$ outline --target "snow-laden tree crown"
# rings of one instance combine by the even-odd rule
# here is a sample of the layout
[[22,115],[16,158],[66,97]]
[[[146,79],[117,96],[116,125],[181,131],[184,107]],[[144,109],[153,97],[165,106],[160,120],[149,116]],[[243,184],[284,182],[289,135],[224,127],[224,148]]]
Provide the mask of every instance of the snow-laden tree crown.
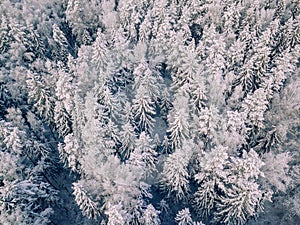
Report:
[[300,224],[300,6],[299,0],[127,0],[0,0],[0,225],[95,224],[124,225],[128,224],[155,225],[209,225]]

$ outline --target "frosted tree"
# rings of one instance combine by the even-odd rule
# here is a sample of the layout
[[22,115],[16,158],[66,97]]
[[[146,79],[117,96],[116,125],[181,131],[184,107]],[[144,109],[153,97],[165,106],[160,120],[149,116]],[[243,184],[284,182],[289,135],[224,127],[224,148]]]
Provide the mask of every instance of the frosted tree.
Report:
[[198,189],[194,195],[194,203],[198,213],[205,216],[209,215],[215,206],[219,197],[219,193],[225,191],[225,184],[228,174],[228,173],[225,169],[228,164],[228,159],[227,148],[222,146],[217,146],[209,152],[204,153],[204,157],[200,160],[200,172],[195,175],[195,179],[199,185]]
[[64,163],[69,167],[70,167],[72,171],[80,170],[79,169],[79,164],[78,159],[80,155],[80,146],[78,142],[75,138],[73,134],[68,134],[64,139],[65,145],[66,146],[64,146],[60,144],[58,146],[58,150],[60,154],[60,157],[63,163]]
[[173,149],[181,147],[183,142],[188,139],[190,132],[190,126],[188,121],[189,117],[188,111],[187,106],[188,108],[188,101],[186,97],[182,95],[177,95],[177,96],[174,103],[174,109],[170,110],[172,114],[169,114],[168,120],[169,124],[169,127],[167,131],[169,134],[171,145]]
[[94,43],[93,42],[92,57],[92,61],[96,68],[98,77],[101,82],[101,84],[103,84],[109,80],[110,73],[113,68],[112,65],[111,58],[110,56],[111,52],[109,48],[109,43],[107,42],[105,34],[103,34],[100,29],[97,33],[97,37]]
[[201,222],[197,222],[193,221],[189,208],[185,208],[181,210],[176,214],[175,221],[176,221],[178,225],[205,225]]
[[121,204],[117,204],[119,205],[110,206],[106,212],[106,213],[108,216],[108,220],[107,224],[110,225],[115,225],[113,224],[120,225],[121,225],[125,223],[125,221],[122,214],[122,206]]
[[210,27],[206,26],[204,27],[203,36],[204,41],[205,45],[206,62],[205,64],[206,66],[203,73],[207,76],[207,81],[209,82],[210,86],[208,95],[212,104],[214,104],[217,106],[221,106],[225,103],[222,100],[224,99],[223,95],[226,88],[224,80],[224,76],[223,72],[226,68],[225,63],[225,59],[224,55],[225,49],[225,44],[224,37],[216,32],[216,28],[213,24]]
[[125,29],[127,30],[128,34],[133,41],[135,41],[139,40],[139,29],[143,20],[144,20],[146,13],[147,10],[152,1],[148,2],[149,1],[143,1],[130,0],[126,1],[121,1],[118,7],[120,11],[119,18],[120,16],[120,22]]
[[[104,159],[113,153],[113,144],[109,145],[110,141],[105,140],[105,128],[106,124],[104,119],[107,118],[107,114],[99,107],[98,108],[97,99],[92,92],[89,92],[86,97],[84,106],[83,111],[85,122],[83,126],[79,137],[82,138],[84,146],[87,150],[85,156],[92,159],[94,157],[94,161],[98,158],[94,156],[94,154],[99,154],[98,159],[99,158]],[[87,165],[90,169],[90,165],[88,164],[88,160],[84,160],[85,165]],[[94,134],[90,137],[91,132]]]
[[178,225],[192,225],[193,223],[189,209],[190,208],[186,208],[178,212],[175,218],[175,222],[176,221]]
[[228,110],[227,112],[226,121],[223,125],[223,130],[224,134],[222,142],[231,149],[237,149],[241,148],[243,144],[246,144],[246,135],[247,129],[245,123],[245,114],[237,111],[232,111]]
[[152,35],[156,37],[151,40],[151,48],[149,48],[149,51],[154,55],[161,58],[161,59],[165,60],[167,56],[167,52],[169,51],[171,47],[171,43],[166,40],[169,40],[174,33],[172,30],[172,26],[171,22],[173,19],[173,15],[171,15],[171,11],[172,11],[171,7],[167,7],[168,3],[164,1],[155,1],[154,4],[152,11],[153,14],[156,19],[155,19],[152,30]]
[[271,152],[264,154],[264,165],[262,168],[263,173],[265,174],[266,180],[266,184],[264,185],[269,185],[281,191],[286,191],[287,187],[291,184],[292,180],[289,174],[289,170],[290,168],[289,164],[292,160],[290,155],[287,153],[281,153],[276,155],[272,152]]
[[161,86],[162,80],[157,71],[153,71],[153,69],[151,69],[149,64],[142,59],[142,63],[141,61],[138,66],[134,69],[133,73],[134,77],[134,89],[138,90],[143,88],[145,91],[145,93],[151,97],[153,101],[157,101],[157,98],[161,97],[160,96],[161,90]]
[[107,86],[106,85],[100,86],[96,85],[95,88],[95,94],[97,98],[97,101],[108,115],[109,118],[115,122],[119,121],[122,114],[122,108],[126,101],[126,96],[118,92],[114,94],[113,94],[111,89]]
[[99,210],[97,205],[85,192],[83,188],[80,184],[81,183],[74,183],[73,186],[75,198],[76,203],[77,203],[84,214],[87,215],[88,218],[94,218],[96,219],[99,214]]
[[287,50],[282,53],[277,55],[277,58],[274,60],[273,67],[271,70],[273,84],[272,86],[275,91],[278,92],[280,91],[282,87],[284,82],[290,75],[295,69],[295,58],[294,58],[292,53],[288,50]]
[[[114,132],[115,126],[105,122],[103,118],[107,116],[97,102],[97,98],[93,96],[93,92],[89,92],[86,97],[86,101],[84,109],[84,113],[86,122],[80,135],[83,141],[82,144],[82,154],[78,155],[81,171],[86,175],[73,185],[76,187],[77,182],[81,185],[78,192],[75,188],[74,191],[75,196],[79,199],[77,203],[86,215],[100,219],[96,214],[103,216],[113,223],[114,213],[104,216],[105,210],[110,210],[110,206],[114,206],[119,204],[121,199],[121,204],[124,211],[124,215],[122,214],[124,221],[130,221],[132,218],[126,215],[135,207],[140,207],[142,195],[139,186],[140,179],[142,179],[144,171],[138,165],[138,169],[128,164],[122,164],[118,155],[115,155],[116,151],[114,141],[114,137],[119,138]],[[87,199],[80,197],[83,190]],[[145,142],[145,145],[141,144],[141,147],[149,148]],[[146,153],[145,160],[148,160],[148,156]],[[144,162],[144,166],[151,165]],[[142,155],[143,149],[140,149]],[[99,168],[96,170],[93,168]]]
[[73,107],[72,97],[73,93],[72,76],[61,69],[57,70],[57,75],[58,79],[56,83],[56,87],[55,91],[57,100],[55,101],[54,114],[54,118],[58,132],[61,136],[64,136],[71,132],[71,112]]
[[232,163],[229,176],[228,177],[228,181],[232,183],[232,187],[225,190],[225,196],[220,196],[220,202],[217,203],[218,212],[216,214],[219,220],[226,224],[244,224],[248,218],[255,215],[263,210],[263,205],[265,201],[271,201],[270,196],[271,198],[272,193],[261,189],[259,185],[256,181],[260,176],[263,176],[263,174],[260,170],[264,163],[261,160],[256,152],[252,148],[248,153],[244,151],[242,158],[238,158],[232,159]]
[[129,39],[126,35],[126,33],[123,28],[118,28],[116,33],[114,31],[111,42],[112,51],[112,55],[115,66],[115,71],[113,75],[113,81],[110,85],[113,87],[125,89],[128,92],[133,81],[133,77],[132,68],[134,67],[134,63],[132,60],[133,56],[133,52],[131,48],[130,47],[130,43]]
[[[135,208],[142,207],[143,202],[142,199],[142,190],[139,181],[142,175],[138,170],[133,171],[128,165],[121,165],[119,159],[114,156],[109,156],[106,161],[104,160],[99,161],[99,159],[91,160],[95,155],[90,151],[89,155],[84,156],[84,160],[88,160],[89,165],[82,163],[86,176],[85,178],[80,180],[80,182],[74,183],[75,187],[79,184],[79,189],[74,189],[74,194],[78,200],[77,203],[82,209],[84,214],[94,218],[100,219],[99,215],[103,216],[106,210],[110,210],[119,204],[119,213],[121,209],[123,210],[122,217],[125,221],[130,221],[134,218],[129,216],[130,212],[138,217],[142,216],[137,214],[139,210],[135,211]],[[113,211],[109,214],[107,219],[113,219],[115,211]],[[98,166],[98,170],[93,172],[92,167]]]
[[9,35],[9,27],[8,23],[7,18],[3,15],[1,19],[1,40],[0,44],[1,48],[1,54],[2,54],[7,51],[9,42],[10,42],[10,38],[11,38]]
[[264,114],[265,112],[268,108],[268,102],[266,98],[266,94],[264,90],[261,88],[255,91],[252,96],[249,94],[242,105],[243,110],[246,114],[247,116],[246,120],[246,124],[249,128],[248,135],[250,142],[249,140],[250,143],[254,141],[255,141],[255,134],[259,133],[264,127]]
[[112,34],[118,30],[119,25],[119,21],[118,14],[115,9],[116,9],[118,3],[112,0],[107,1],[103,2],[102,1],[101,8],[103,16],[100,18],[101,22],[105,27],[107,33]]
[[191,107],[194,113],[198,113],[206,106],[208,98],[207,97],[207,89],[204,83],[204,80],[199,77],[198,76],[190,85],[190,101]]
[[128,122],[122,126],[122,129],[120,133],[121,137],[120,137],[122,144],[121,151],[125,158],[127,158],[131,155],[130,154],[135,148],[136,139],[137,139],[134,129],[130,123]]
[[57,24],[53,24],[52,28],[53,32],[53,38],[56,44],[55,48],[56,47],[57,48],[54,54],[56,59],[60,61],[64,61],[68,59],[65,57],[67,53],[68,52],[66,48],[68,48],[68,41],[63,32],[59,27]]
[[[247,221],[248,217],[253,216],[257,210],[262,210],[262,208],[259,208],[262,197],[263,199],[263,195],[258,189],[258,185],[253,183],[246,183],[245,186],[234,187],[230,190],[229,190],[227,194],[227,198],[221,198],[220,202],[218,205],[220,211],[217,213],[217,217],[220,217],[222,222],[226,224],[243,224]],[[241,188],[243,188],[241,193]]]
[[228,66],[232,67],[236,70],[238,70],[241,65],[243,65],[243,63],[246,47],[246,43],[243,41],[239,39],[233,43],[229,48],[228,51],[229,55],[228,64],[229,64]]
[[236,3],[229,1],[224,3],[224,11],[223,20],[224,32],[228,37],[228,41],[232,41],[233,38],[234,40],[235,34],[234,32],[238,29],[239,23],[238,19],[240,18],[240,8],[238,7],[236,7]]
[[[174,82],[173,86],[177,88],[182,86],[187,83],[192,83],[192,82],[200,71],[202,69],[200,64],[198,55],[195,48],[195,44],[196,43],[192,42],[187,46],[179,46],[179,51],[180,57],[176,60],[181,60],[178,62],[176,62],[173,58],[169,59],[172,63],[176,63],[174,66],[178,67],[177,70],[176,74],[174,74]],[[175,57],[173,52],[169,57],[173,56],[174,57]],[[172,66],[171,62],[170,63]]]
[[[299,134],[299,39],[299,0],[258,1],[164,0],[104,0],[63,0],[44,1],[32,0],[14,1],[2,0],[0,6],[0,224],[63,224],[67,223],[92,224],[200,224],[201,218],[212,224],[298,224],[299,216]],[[263,204],[272,198],[274,204]]]
[[133,100],[132,111],[133,109],[134,118],[139,128],[142,130],[151,132],[153,128],[155,120],[153,117],[156,113],[155,106],[153,100],[143,88],[139,88],[137,91],[135,98]]
[[[0,177],[1,181],[0,196],[1,196],[0,205],[1,211],[0,215],[1,223],[19,223],[24,224],[29,223],[33,224],[37,223],[46,224],[50,222],[50,217],[54,212],[52,208],[58,201],[58,193],[51,183],[47,176],[48,174],[44,171],[53,169],[43,162],[47,156],[47,154],[43,155],[37,148],[35,157],[32,157],[31,153],[31,148],[35,148],[32,138],[25,125],[21,126],[23,130],[18,129],[8,122],[1,120],[0,132],[1,146],[1,161],[0,165],[1,169]],[[24,173],[20,173],[23,169]]]
[[[81,97],[84,97],[87,91],[91,90],[95,85],[95,84],[98,79],[98,75],[97,68],[94,64],[92,58],[94,57],[93,54],[93,47],[91,46],[80,46],[82,47],[78,49],[78,56],[73,62],[75,65],[74,71],[73,73],[77,81],[78,88],[77,89],[78,95],[79,93]],[[103,85],[103,82],[101,82],[101,85]]]
[[53,91],[51,87],[44,78],[36,74],[33,74],[29,72],[28,74],[28,78],[27,83],[29,91],[29,99],[34,105],[39,115],[44,117],[49,122],[53,121],[53,114],[54,104]]
[[221,124],[220,122],[220,118],[216,107],[212,106],[211,107],[207,107],[203,109],[200,111],[199,116],[194,119],[195,122],[195,126],[196,134],[200,135],[199,139],[207,146],[209,147],[212,143],[219,144],[220,140],[219,139],[220,136],[218,135],[220,128]]
[[160,113],[164,119],[167,119],[167,116],[169,111],[172,107],[172,103],[171,103],[169,94],[165,89],[162,93],[162,95],[160,99],[159,98]]
[[184,200],[189,192],[190,189],[189,184],[190,173],[189,175],[188,167],[192,153],[192,146],[186,141],[182,148],[177,148],[174,153],[170,154],[166,159],[164,163],[161,180],[160,179],[161,184],[161,188],[166,192],[169,198],[174,196],[175,200]]
[[151,18],[152,10],[148,10],[145,16],[145,18],[142,22],[140,26],[139,32],[140,38],[140,40],[146,42],[150,40],[153,37],[152,34],[153,19]]
[[104,139],[105,145],[110,147],[113,149],[119,154],[120,150],[117,149],[119,149],[121,145],[120,136],[120,131],[118,128],[118,126],[112,121],[110,119],[106,125],[104,125],[105,132],[104,130]]
[[152,204],[150,204],[150,206],[149,204],[145,210],[144,215],[144,224],[147,225],[157,225],[161,224],[161,222],[159,218],[159,214],[160,212],[154,208]]
[[152,174],[156,169],[157,153],[155,150],[155,146],[152,139],[144,132],[142,132],[139,137],[136,141],[135,144],[135,148],[131,154],[130,153],[129,163],[133,165],[138,169],[140,169],[148,176]]
[[90,44],[94,37],[92,35],[101,25],[98,14],[99,16],[102,12],[102,8],[98,0],[90,0],[88,6],[80,0],[68,0],[65,7],[66,7],[65,14],[66,12],[66,19],[72,29],[72,33],[76,36],[78,44]]

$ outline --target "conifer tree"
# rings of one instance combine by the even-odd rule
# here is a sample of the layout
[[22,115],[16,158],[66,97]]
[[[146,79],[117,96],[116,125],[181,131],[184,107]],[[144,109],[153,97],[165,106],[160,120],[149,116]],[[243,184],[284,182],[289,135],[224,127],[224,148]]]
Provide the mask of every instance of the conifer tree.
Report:
[[0,224],[203,224],[201,220],[209,224],[298,224],[300,214],[299,205],[299,127],[300,95],[299,91],[300,19],[299,0],[257,1],[221,0],[150,0],[87,0],[55,0],[51,1],[23,0],[15,1],[1,0],[0,8]]
[[147,92],[141,87],[142,88],[137,89],[137,92],[135,97],[133,100],[133,109],[134,117],[136,121],[139,128],[144,131],[148,131],[151,132],[153,128],[155,120],[153,117],[156,113],[154,106],[154,102],[153,101]]

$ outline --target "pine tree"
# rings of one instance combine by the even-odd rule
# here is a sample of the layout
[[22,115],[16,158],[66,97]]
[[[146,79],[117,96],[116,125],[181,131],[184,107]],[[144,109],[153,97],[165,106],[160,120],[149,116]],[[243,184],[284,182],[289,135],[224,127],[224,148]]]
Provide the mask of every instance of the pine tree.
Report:
[[135,97],[133,100],[133,110],[134,118],[137,123],[139,128],[144,131],[147,131],[152,132],[155,120],[153,117],[156,113],[154,106],[154,102],[148,94],[143,88],[139,88]]
[[206,146],[210,146],[213,143],[217,144],[220,142],[218,133],[220,129],[220,118],[216,107],[212,106],[211,107],[207,107],[201,110],[198,117],[196,117],[195,124],[195,129],[199,138]]
[[88,196],[81,185],[77,183],[74,183],[73,185],[75,200],[84,214],[87,215],[88,218],[97,218],[99,215],[99,210],[96,203]]
[[62,146],[60,143],[58,146],[58,150],[60,154],[60,157],[63,163],[64,163],[69,167],[70,167],[72,171],[76,171],[79,170],[79,164],[78,159],[80,156],[80,147],[78,141],[75,139],[73,134],[69,134],[64,138],[65,146]]
[[144,224],[147,225],[157,225],[161,224],[159,217],[159,214],[160,212],[154,208],[152,204],[148,205],[144,213]]
[[[99,224],[204,224],[193,220],[203,219],[212,224],[298,224],[299,216],[299,136],[299,42],[299,0],[258,1],[164,0],[139,1],[135,0],[92,0],[14,1],[2,0],[0,6],[0,224]],[[272,198],[273,204],[264,204]]]
[[91,41],[95,38],[93,34],[101,25],[100,19],[98,15],[101,15],[102,9],[99,1],[95,0],[89,0],[88,6],[80,0],[68,0],[65,4],[64,8],[65,8],[66,19],[72,30],[73,35],[76,36],[76,39],[79,45],[84,44],[91,44]]
[[97,74],[102,85],[109,80],[109,76],[112,69],[113,69],[110,54],[112,53],[111,52],[108,46],[108,43],[104,34],[99,30],[97,33],[97,37],[93,45],[92,54],[92,61],[95,66],[97,70]]
[[244,224],[248,218],[255,215],[263,210],[263,205],[265,201],[270,201],[271,192],[265,191],[260,189],[259,185],[254,181],[264,174],[260,170],[264,163],[261,160],[256,152],[252,148],[248,153],[244,151],[241,158],[232,159],[231,172],[228,178],[229,182],[233,184],[231,188],[227,188],[225,191],[225,196],[220,197],[220,202],[217,203],[218,211],[216,214],[219,220],[226,224]]
[[160,97],[161,90],[161,86],[160,83],[162,83],[162,80],[155,70],[154,72],[153,69],[151,69],[149,64],[143,60],[143,61],[139,63],[139,65],[135,68],[133,72],[134,78],[134,86],[133,88],[137,90],[142,89],[144,89],[146,94],[150,96],[154,102],[158,100],[156,99]]
[[190,188],[189,185],[189,181],[190,175],[188,170],[188,166],[192,152],[191,147],[187,141],[182,148],[177,148],[174,153],[170,154],[166,159],[164,163],[162,175],[161,180],[161,189],[166,191],[168,197],[178,201],[180,200],[184,200],[189,192]]
[[265,175],[266,179],[266,184],[264,185],[270,185],[281,191],[286,191],[287,187],[291,184],[292,180],[288,173],[290,168],[289,164],[291,160],[291,156],[287,153],[281,153],[276,155],[272,152],[271,152],[264,154],[264,165],[262,168],[262,170]]
[[193,224],[193,220],[192,220],[190,212],[188,208],[186,208],[178,212],[175,218],[175,219],[178,224],[179,225],[191,225]]
[[187,98],[183,96],[178,95],[175,101],[174,105],[174,109],[170,110],[172,114],[169,114],[168,123],[169,121],[169,128],[167,131],[169,134],[172,148],[174,149],[179,148],[181,147],[183,142],[188,139],[190,132],[189,130],[190,126],[188,121],[189,117],[187,107],[188,105]]
[[228,109],[225,124],[223,125],[224,133],[223,139],[222,141],[226,144],[223,144],[227,146],[231,149],[237,149],[241,148],[245,143],[246,145],[246,135],[247,129],[245,123],[245,114],[237,111],[229,111]]
[[155,169],[156,165],[157,158],[156,160],[157,155],[153,141],[145,132],[142,132],[137,140],[136,140],[135,144],[135,148],[131,154],[130,153],[129,163],[133,165],[138,169],[140,169],[148,176],[155,172],[156,168]]
[[228,173],[225,169],[228,163],[228,159],[227,148],[222,146],[217,146],[209,152],[205,153],[203,157],[200,162],[200,172],[195,175],[195,179],[199,185],[198,189],[194,195],[194,203],[197,210],[200,215],[206,216],[210,214],[214,208],[216,204],[219,197],[219,193],[225,191],[225,184],[228,174]]
[[45,170],[52,170],[43,162],[47,156],[43,156],[42,152],[37,152],[34,159],[30,153],[29,148],[35,148],[31,145],[33,141],[24,123],[22,127],[23,131],[14,126],[9,122],[1,121],[0,131],[1,149],[1,164],[0,162],[1,171],[0,175],[1,185],[0,193],[1,197],[0,206],[1,210],[0,217],[2,223],[15,223],[19,221],[22,224],[30,223],[34,224],[37,223],[46,224],[50,222],[50,217],[54,212],[52,207],[58,200],[58,193],[47,177]]
[[[243,110],[247,115],[246,124],[249,126],[250,134],[260,132],[260,130],[264,128],[264,114],[265,112],[268,108],[268,102],[266,98],[266,94],[264,90],[262,89],[258,89],[252,94],[254,95],[248,95],[243,104],[242,105]],[[253,137],[255,136],[251,135],[249,136]]]
[[106,213],[108,216],[108,225],[121,225],[125,223],[125,221],[122,214],[122,205],[120,204],[116,205],[107,208],[109,209],[106,212]]
[[71,122],[71,112],[73,107],[72,96],[73,92],[72,77],[61,69],[60,68],[57,72],[58,79],[56,83],[56,88],[55,92],[56,94],[56,98],[54,110],[54,118],[56,125],[59,134],[63,137],[70,133],[72,129]]
[[53,122],[53,114],[54,104],[53,91],[51,87],[45,78],[40,76],[36,74],[28,73],[28,78],[27,83],[29,91],[28,96],[29,94],[29,99],[34,105],[39,115],[49,122]]
[[0,44],[1,54],[5,53],[8,49],[9,47],[10,39],[12,38],[9,34],[9,27],[7,19],[4,15],[2,15],[1,22],[1,31],[0,29],[1,35]]
[[63,61],[67,59],[66,57],[65,57],[67,53],[68,41],[63,32],[56,24],[53,24],[52,28],[53,32],[53,38],[56,43],[56,50],[54,54],[55,54],[55,58],[59,61]]
[[134,129],[131,124],[127,122],[127,123],[122,126],[121,137],[120,137],[122,144],[121,151],[125,158],[129,158],[131,152],[135,149],[136,135]]

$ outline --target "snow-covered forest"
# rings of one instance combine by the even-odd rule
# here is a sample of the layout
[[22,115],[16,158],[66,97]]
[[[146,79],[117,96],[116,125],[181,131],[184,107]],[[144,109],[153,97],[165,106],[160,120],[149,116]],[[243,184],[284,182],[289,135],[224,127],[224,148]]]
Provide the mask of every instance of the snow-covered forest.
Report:
[[174,225],[300,225],[300,0],[0,0],[0,225],[105,225]]

